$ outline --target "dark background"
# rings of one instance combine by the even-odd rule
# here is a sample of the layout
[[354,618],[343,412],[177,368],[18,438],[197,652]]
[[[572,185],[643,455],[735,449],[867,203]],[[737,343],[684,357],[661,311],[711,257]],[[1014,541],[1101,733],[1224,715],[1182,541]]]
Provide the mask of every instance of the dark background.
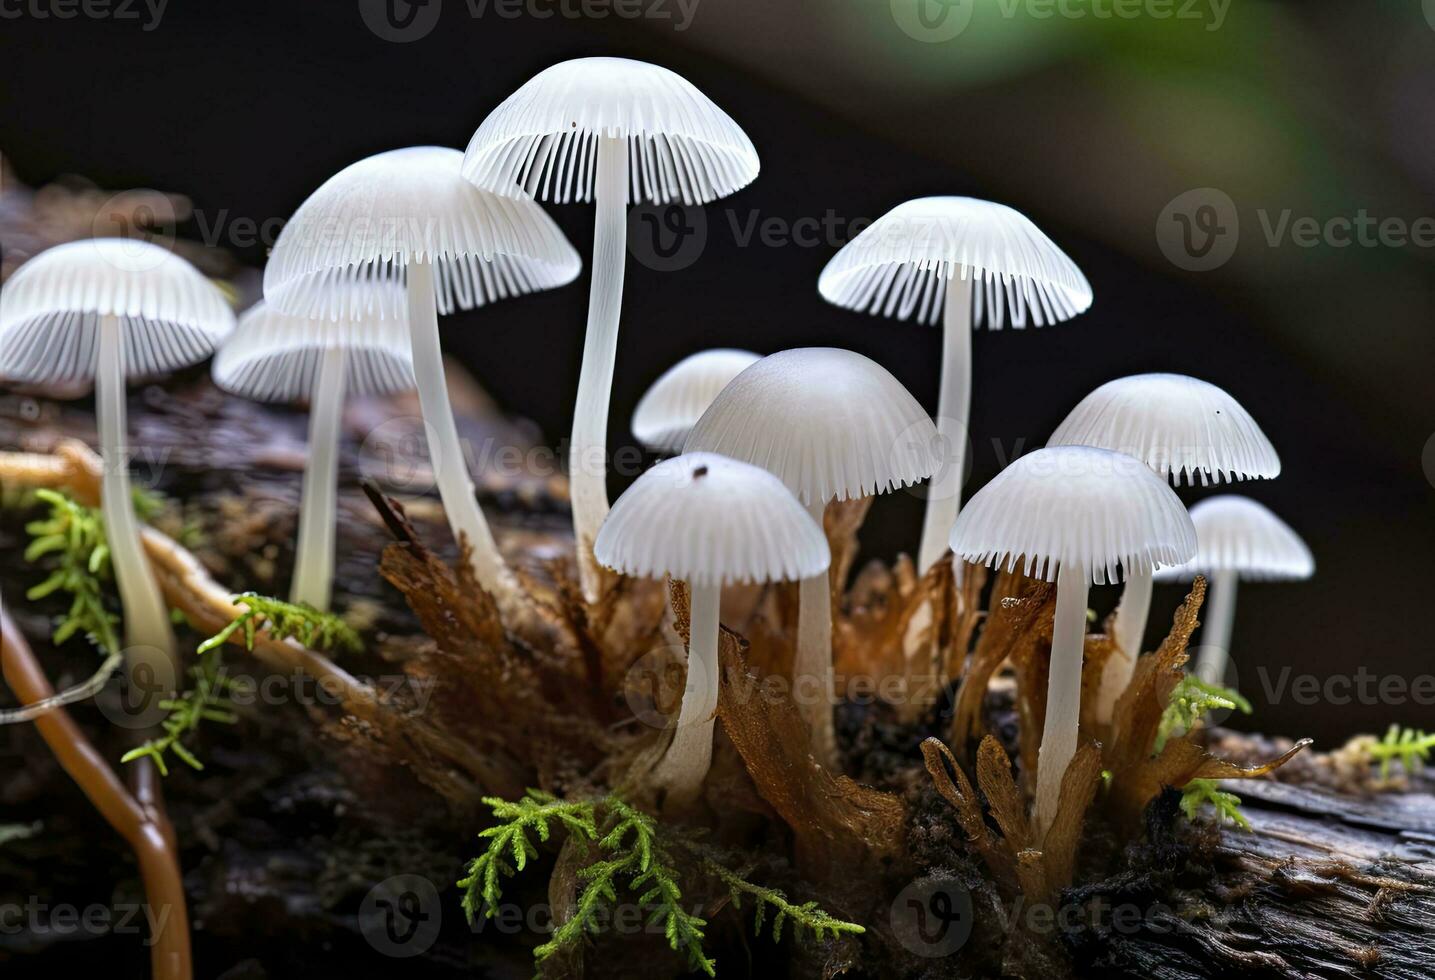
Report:
[[[871,219],[910,196],[950,192],[1002,200],[1030,214],[1085,270],[1097,297],[1090,313],[1049,329],[976,334],[972,494],[1013,454],[1038,446],[1070,407],[1096,384],[1127,373],[1167,369],[1222,384],[1255,415],[1282,455],[1281,478],[1241,489],[1271,506],[1309,541],[1319,566],[1311,582],[1241,588],[1233,647],[1257,715],[1247,725],[1332,742],[1395,721],[1432,728],[1433,708],[1408,698],[1342,705],[1277,690],[1283,667],[1324,678],[1366,670],[1408,684],[1435,671],[1429,624],[1435,533],[1434,269],[1429,247],[1268,244],[1261,216],[1417,218],[1435,214],[1435,32],[1419,3],[1233,3],[1223,17],[1134,18],[1064,17],[978,0],[969,27],[952,40],[923,42],[902,29],[916,0],[698,0],[689,24],[674,0],[640,18],[473,14],[463,0],[446,0],[433,30],[405,44],[384,40],[367,27],[360,2],[170,2],[152,31],[142,19],[41,17],[11,4],[0,24],[0,146],[13,176],[33,187],[76,173],[109,191],[143,186],[187,195],[195,214],[173,228],[262,265],[265,244],[245,241],[241,218],[271,229],[332,171],[375,151],[425,142],[462,147],[485,114],[512,89],[555,60],[607,53],[657,61],[687,76],[746,128],[764,163],[757,182],[706,209],[701,256],[669,272],[629,262],[609,443],[627,443],[626,421],[643,389],[670,363],[701,347],[845,346],[878,359],[934,409],[941,347],[938,330],[842,311],[819,300],[815,278],[857,219]],[[568,429],[586,308],[587,277],[570,287],[446,319],[445,340],[500,402],[558,440]],[[1232,260],[1204,274],[1178,269],[1157,248],[1157,215],[1181,192],[1216,187],[1235,201],[1241,236]],[[877,502],[863,542],[873,556],[916,547],[922,501],[902,492]],[[590,207],[550,208],[586,260],[592,235]],[[809,218],[803,241],[739,241],[754,216],[784,231]],[[1151,637],[1181,594],[1159,587]],[[1108,608],[1115,590],[1095,590],[1093,602]]]

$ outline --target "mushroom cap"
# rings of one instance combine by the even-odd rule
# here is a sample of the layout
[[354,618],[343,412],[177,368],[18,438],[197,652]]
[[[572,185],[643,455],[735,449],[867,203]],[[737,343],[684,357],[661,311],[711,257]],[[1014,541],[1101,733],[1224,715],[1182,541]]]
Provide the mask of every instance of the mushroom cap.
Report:
[[159,245],[134,239],[87,239],[55,246],[36,255],[15,272],[0,293],[0,375],[15,381],[41,383],[94,378],[97,363],[99,317],[115,315],[125,335],[123,372],[128,376],[163,374],[204,360],[234,328],[235,316],[222,291],[188,262]]
[[595,540],[594,555],[604,565],[628,575],[656,578],[666,575],[700,586],[797,580],[817,575],[829,567],[830,555],[825,533],[781,481],[766,470],[713,453],[689,453],[659,462],[636,480],[614,504]]
[[1220,571],[1234,571],[1241,579],[1274,581],[1306,579],[1313,575],[1315,568],[1314,556],[1299,535],[1263,504],[1241,495],[1218,495],[1201,500],[1189,510],[1198,541],[1196,556],[1184,565],[1160,570],[1155,577],[1161,581],[1188,581],[1198,574],[1208,575]]
[[[533,202],[503,197],[478,189],[460,176],[461,151],[445,147],[417,146],[383,152],[353,163],[329,178],[303,202],[279,234],[264,274],[265,299],[281,311],[311,318],[354,319],[365,315],[396,316],[403,307],[402,293],[394,303],[374,302],[392,294],[345,289],[349,283],[404,276],[406,264],[421,258],[433,262],[437,304],[441,314],[480,306],[490,301],[570,283],[581,270],[581,259],[549,216]],[[356,306],[356,296],[374,305]]]
[[915,483],[934,474],[940,466],[935,425],[907,389],[882,366],[856,352],[833,348],[799,348],[768,355],[741,372],[717,396],[689,435],[684,452],[713,451],[760,466],[778,476],[804,504],[862,497]]
[[[217,386],[229,392],[260,401],[291,401],[311,397],[317,384],[325,352],[337,348],[346,350],[345,394],[372,395],[415,388],[407,316],[384,319],[370,318],[333,322],[299,317],[277,311],[261,300],[242,315],[235,332],[218,351],[211,370]],[[385,288],[402,294],[399,284],[388,283]]]
[[1184,481],[1194,485],[1199,474],[1200,482],[1275,477],[1281,472],[1277,452],[1249,413],[1226,391],[1205,381],[1179,374],[1153,373],[1125,377],[1105,383],[1086,396],[1056,429],[1047,445],[1082,445],[1108,449],[1136,457],[1178,486]]
[[914,314],[919,321],[936,324],[943,314],[945,285],[954,277],[980,279],[972,290],[973,324],[999,330],[1007,319],[1013,328],[1025,328],[1029,314],[1036,327],[1067,320],[1091,307],[1093,291],[1077,265],[1030,220],[1010,206],[967,197],[935,196],[904,202],[864,229],[830,260],[819,277],[819,293],[838,306],[904,319]]
[[598,137],[623,137],[628,141],[630,168],[627,203],[681,201],[685,204],[704,203],[732,193],[751,182],[759,172],[758,156],[749,138],[731,118],[688,81],[666,68],[625,58],[591,57],[560,62],[535,75],[491,112],[472,137],[464,157],[463,174],[479,186],[503,195],[532,197],[555,202],[586,201],[593,199]]
[[631,428],[638,441],[654,452],[675,453],[680,451],[690,431],[718,394],[736,375],[759,359],[761,355],[738,349],[709,349],[687,356],[665,371],[642,396],[632,417]]
[[1130,569],[1180,564],[1196,553],[1197,541],[1190,516],[1171,487],[1137,459],[1105,450],[1087,447],[1054,447],[1034,450],[1011,463],[966,503],[952,529],[949,540],[953,551],[969,561],[1020,570],[1028,576],[1053,581],[1062,567],[1077,567],[1089,583],[1117,582]]

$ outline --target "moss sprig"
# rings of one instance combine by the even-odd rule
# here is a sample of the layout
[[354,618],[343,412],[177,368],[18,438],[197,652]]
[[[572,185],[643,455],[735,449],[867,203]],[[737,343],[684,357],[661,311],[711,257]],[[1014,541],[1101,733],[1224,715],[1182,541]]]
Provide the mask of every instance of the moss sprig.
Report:
[[1194,674],[1187,673],[1171,692],[1170,699],[1163,712],[1159,725],[1154,748],[1158,753],[1171,736],[1186,733],[1193,729],[1207,713],[1216,710],[1239,710],[1245,714],[1251,714],[1252,707],[1249,701],[1233,689],[1206,682]]
[[172,754],[194,770],[203,770],[204,766],[186,740],[191,739],[204,722],[234,724],[238,717],[225,707],[239,682],[224,675],[220,649],[204,651],[198,665],[190,669],[191,686],[176,697],[160,701],[160,707],[169,713],[161,724],[163,734],[124,754],[120,761],[127,763],[143,758],[151,758],[162,775],[169,775],[166,754]]
[[1388,780],[1392,763],[1399,762],[1407,775],[1413,775],[1421,770],[1425,762],[1429,761],[1431,752],[1435,747],[1435,733],[1426,733],[1418,729],[1404,728],[1397,724],[1392,724],[1382,739],[1367,746],[1367,750],[1373,761],[1378,761],[1380,766],[1379,774],[1381,780]]
[[335,614],[322,612],[307,604],[297,604],[252,592],[247,592],[231,597],[234,604],[244,607],[244,611],[219,632],[199,646],[198,652],[202,654],[221,646],[242,629],[245,647],[252,652],[257,633],[261,628],[278,640],[294,638],[310,649],[356,653],[362,651],[363,643],[357,632]]
[[753,900],[757,933],[761,934],[771,910],[771,938],[777,943],[789,921],[794,938],[820,940],[865,932],[862,926],[831,917],[813,901],[795,905],[781,891],[752,883],[679,834],[665,830],[655,818],[614,795],[587,801],[563,801],[532,789],[522,800],[511,802],[494,797],[485,799],[499,823],[479,834],[489,842],[484,852],[469,863],[467,876],[457,883],[465,891],[462,903],[470,922],[497,914],[504,879],[519,873],[538,852],[533,837],[546,842],[558,824],[590,847],[594,859],[576,872],[582,884],[572,913],[533,954],[539,967],[559,952],[575,948],[586,935],[601,932],[603,911],[617,902],[620,887],[635,894],[652,927],[661,927],[669,947],[687,958],[689,968],[715,977],[717,962],[704,951],[707,920],[684,907],[681,875],[673,852],[681,849],[706,876],[725,885],[736,909],[746,897]]
[[1220,790],[1218,782],[1212,779],[1192,779],[1183,788],[1180,806],[1187,819],[1195,822],[1202,807],[1209,803],[1215,808],[1217,822],[1229,822],[1249,831],[1251,825],[1240,809],[1241,799],[1235,794]]
[[112,656],[119,653],[121,646],[118,633],[119,618],[105,606],[106,584],[111,577],[110,554],[100,510],[81,505],[63,493],[48,489],[39,489],[34,492],[37,499],[49,505],[49,516],[30,522],[25,529],[32,539],[24,553],[26,561],[35,562],[48,558],[55,563],[54,570],[45,580],[27,591],[26,595],[32,602],[62,591],[72,596],[69,609],[56,625],[52,639],[57,646],[78,634],[86,636],[103,652]]

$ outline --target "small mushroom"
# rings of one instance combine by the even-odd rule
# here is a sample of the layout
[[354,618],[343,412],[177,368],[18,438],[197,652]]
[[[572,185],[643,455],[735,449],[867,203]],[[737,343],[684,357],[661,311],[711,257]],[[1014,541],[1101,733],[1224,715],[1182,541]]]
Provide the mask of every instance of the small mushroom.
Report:
[[[1153,373],[1125,377],[1105,383],[1083,398],[1055,431],[1047,445],[1084,445],[1120,452],[1143,461],[1162,478],[1176,485],[1276,477],[1281,465],[1274,448],[1249,413],[1226,390],[1207,382],[1179,374]],[[1117,700],[1128,685],[1142,646],[1152,595],[1152,575],[1145,569],[1132,569],[1126,578],[1112,631],[1123,656],[1110,658],[1103,674],[1097,709],[1098,721],[1109,722]]]
[[1210,683],[1222,683],[1228,662],[1238,580],[1285,581],[1309,579],[1315,572],[1314,556],[1299,535],[1269,509],[1255,500],[1239,495],[1219,495],[1203,499],[1189,510],[1196,531],[1198,551],[1191,561],[1178,567],[1162,569],[1155,574],[1158,581],[1189,581],[1197,574],[1208,576],[1210,584],[1196,673]]
[[[773,472],[809,510],[820,527],[827,503],[881,493],[921,481],[936,471],[935,425],[909,392],[884,367],[857,353],[835,348],[803,348],[779,352],[759,360],[730,381],[703,415],[685,443],[685,452],[711,451],[751,463]],[[833,723],[835,697],[831,645],[832,586],[826,572],[801,579],[797,649],[792,670],[797,702],[810,731],[814,755],[823,765],[835,769],[838,760]],[[802,689],[814,679],[818,684],[818,697]]]
[[944,339],[937,427],[947,456],[930,489],[918,557],[919,570],[925,571],[946,552],[948,535],[959,510],[971,392],[971,333],[974,326],[1025,328],[1028,322],[1038,327],[1073,317],[1091,307],[1092,289],[1078,267],[1028,218],[1006,205],[966,197],[936,196],[904,202],[864,229],[832,258],[819,277],[818,291],[827,301],[850,309],[933,324],[942,318]]
[[[272,308],[295,316],[339,322],[365,317],[397,318],[407,310],[413,367],[441,498],[455,539],[468,545],[475,580],[503,606],[515,598],[518,589],[478,505],[448,397],[436,316],[573,281],[582,263],[553,221],[536,204],[484,192],[461,178],[459,150],[422,145],[383,152],[351,164],[324,182],[297,210],[278,237],[264,275],[264,296]],[[406,282],[405,303],[394,302],[385,291],[352,287],[398,276]]]
[[[291,598],[325,612],[330,606],[335,557],[336,501],[339,436],[345,398],[414,389],[414,380],[407,319],[403,312],[385,319],[369,316],[331,322],[280,313],[261,301],[240,317],[238,327],[217,354],[211,370],[217,386],[229,392],[259,401],[286,402],[307,399],[310,404],[309,443],[303,481]],[[367,286],[394,294],[379,301],[401,308],[404,288],[397,282],[375,282]]]
[[665,68],[624,58],[592,57],[561,62],[535,75],[489,114],[469,141],[462,173],[477,185],[493,192],[562,203],[594,201],[596,210],[589,309],[570,448],[571,505],[584,593],[590,602],[597,599],[598,580],[590,555],[593,540],[609,508],[606,487],[606,434],[622,299],[626,250],[626,205],[648,202],[702,204],[737,191],[758,176],[757,152],[737,124],[687,80]]
[[1092,584],[1114,583],[1133,570],[1183,563],[1196,553],[1196,534],[1185,508],[1170,486],[1135,458],[1085,446],[1038,449],[1014,461],[972,497],[957,519],[950,536],[952,551],[967,560],[1020,571],[1027,576],[1058,583],[1044,726],[1040,743],[1037,780],[1036,824],[1043,835],[1055,816],[1061,781],[1077,747],[1088,591]]
[[114,575],[123,606],[125,635],[131,669],[144,662],[153,670],[156,682],[171,687],[178,683],[175,642],[165,602],[142,549],[130,483],[126,415],[126,378],[161,375],[204,360],[234,327],[234,315],[222,292],[192,265],[158,245],[137,240],[93,239],[54,246],[22,265],[5,286],[0,306],[0,375],[19,382],[46,384],[93,379],[103,460],[102,509]]
[[691,591],[689,674],[672,742],[651,777],[675,801],[695,797],[710,766],[719,679],[718,651],[720,598],[723,585],[805,579],[823,574],[831,561],[825,533],[780,480],[763,469],[712,453],[694,452],[660,462],[639,477],[615,503],[595,542],[595,556],[603,565],[628,575],[655,578],[667,576],[687,582]]
[[679,453],[692,428],[721,390],[738,374],[759,359],[761,355],[737,349],[710,349],[689,355],[665,371],[642,396],[635,410],[631,423],[632,432],[639,442],[655,453]]

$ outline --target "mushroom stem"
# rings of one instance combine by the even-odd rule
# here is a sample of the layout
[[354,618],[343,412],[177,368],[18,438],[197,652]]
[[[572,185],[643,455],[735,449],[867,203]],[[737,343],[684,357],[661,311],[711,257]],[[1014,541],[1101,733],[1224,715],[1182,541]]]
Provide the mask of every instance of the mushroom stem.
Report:
[[721,585],[691,586],[691,609],[686,682],[673,739],[662,759],[651,773],[655,785],[666,789],[668,800],[685,801],[696,797],[710,767],[719,685],[718,649]]
[[1116,702],[1126,688],[1134,672],[1137,659],[1140,655],[1152,597],[1152,570],[1142,568],[1134,568],[1127,572],[1123,591],[1114,615],[1113,634],[1121,655],[1108,659],[1102,674],[1097,706],[1097,720],[1103,724],[1110,722]]
[[407,267],[407,293],[414,372],[438,489],[453,533],[462,548],[466,542],[472,571],[478,584],[503,607],[516,589],[512,574],[502,559],[490,529],[478,505],[449,400],[438,330],[432,263],[426,256],[411,260]]
[[308,455],[302,486],[302,499],[291,595],[291,601],[308,604],[321,611],[329,611],[335,559],[336,508],[339,430],[341,425],[347,367],[344,347],[334,346],[323,353],[316,387],[310,408]]
[[1229,647],[1234,617],[1238,575],[1236,571],[1227,569],[1212,572],[1208,592],[1208,615],[1204,621],[1196,673],[1204,682],[1223,685],[1229,659]]
[[[831,651],[831,588],[828,569],[817,575],[802,579],[799,588],[799,612],[797,646],[793,666],[793,695],[810,735],[812,754],[821,765],[835,771],[839,768],[833,719],[835,692]],[[808,510],[819,527],[823,527],[826,500],[808,504]]]
[[598,140],[595,187],[596,210],[588,319],[570,443],[570,497],[580,576],[585,599],[591,603],[599,598],[600,571],[592,553],[593,543],[609,508],[606,486],[606,429],[619,328],[626,259],[626,216],[628,169],[627,142],[623,137],[603,136]]
[[941,384],[936,422],[943,465],[930,482],[919,553],[919,568],[923,573],[948,551],[948,538],[959,511],[964,472],[971,389],[972,273],[958,267],[946,287],[943,326],[943,356]]
[[1081,696],[1081,682],[1089,585],[1082,571],[1062,566],[1058,576],[1044,726],[1039,751],[1035,823],[1039,839],[1044,836],[1057,814],[1063,777],[1077,747]]
[[127,658],[132,674],[143,664],[153,676],[143,679],[147,691],[163,698],[176,689],[178,681],[174,639],[167,608],[142,548],[128,472],[124,332],[117,317],[105,314],[99,318],[95,393],[103,462],[101,505],[112,566],[122,605]]

